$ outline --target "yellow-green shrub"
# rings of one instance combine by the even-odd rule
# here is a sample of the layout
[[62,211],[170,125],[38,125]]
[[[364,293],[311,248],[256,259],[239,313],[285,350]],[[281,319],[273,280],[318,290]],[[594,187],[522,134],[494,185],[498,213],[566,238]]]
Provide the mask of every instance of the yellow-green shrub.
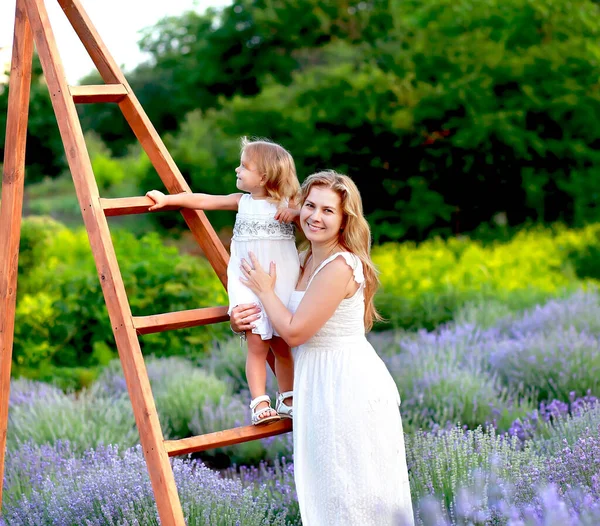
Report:
[[432,239],[417,245],[413,243],[390,243],[373,248],[373,258],[379,269],[382,286],[376,298],[376,302],[383,315],[396,327],[431,327],[453,318],[456,310],[470,301],[488,298],[504,302],[517,309],[527,307],[548,297],[558,295],[591,279],[600,277],[597,264],[600,253],[600,225],[592,225],[580,230],[570,230],[560,226],[521,231],[508,242],[495,242],[486,245],[466,238]]

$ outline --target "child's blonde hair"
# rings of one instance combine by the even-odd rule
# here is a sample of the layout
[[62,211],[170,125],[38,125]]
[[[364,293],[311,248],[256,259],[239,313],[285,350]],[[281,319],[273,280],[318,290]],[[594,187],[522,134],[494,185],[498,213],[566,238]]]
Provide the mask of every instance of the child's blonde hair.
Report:
[[265,187],[269,200],[278,206],[283,206],[287,203],[293,202],[297,197],[300,185],[298,180],[294,161],[290,153],[280,145],[264,139],[253,140],[243,137],[241,141],[241,149],[256,166],[259,173],[265,176]]
[[[365,330],[369,331],[372,327],[374,322],[382,320],[374,305],[374,296],[379,285],[378,272],[370,256],[371,242],[370,227],[364,216],[362,202],[359,190],[353,181],[347,176],[328,169],[311,175],[302,184],[300,194],[300,200],[303,205],[313,187],[324,187],[332,190],[340,196],[342,213],[342,223],[338,238],[338,244],[347,251],[353,253],[362,261],[365,278],[365,286],[364,290],[365,310],[364,318]],[[310,248],[303,261],[307,262],[311,252]]]

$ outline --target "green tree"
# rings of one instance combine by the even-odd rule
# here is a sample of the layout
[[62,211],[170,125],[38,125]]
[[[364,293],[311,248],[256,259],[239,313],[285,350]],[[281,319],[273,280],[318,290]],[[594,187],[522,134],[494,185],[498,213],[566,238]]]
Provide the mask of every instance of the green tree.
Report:
[[[56,120],[38,56],[34,54],[32,69],[32,79],[30,95],[29,116],[26,149],[26,183],[37,182],[45,177],[55,177],[66,169],[67,165],[61,140]],[[0,154],[3,159],[4,153],[9,90],[7,85],[0,85]]]
[[[139,47],[151,56],[148,63],[140,65],[128,75],[128,80],[151,120],[161,132],[176,131],[187,113],[196,109],[206,110],[216,108],[235,95],[252,96],[258,94],[267,83],[290,84],[293,72],[321,63],[320,49],[329,43],[342,40],[361,46],[374,41],[388,32],[391,26],[387,0],[358,1],[318,0],[235,0],[232,5],[220,10],[210,9],[202,14],[191,11],[176,17],[167,17],[145,31]],[[131,137],[117,107],[90,105],[82,108],[82,117],[87,128],[96,130],[115,153],[122,156]],[[85,79],[85,83],[94,83],[98,80],[93,76]]]
[[598,6],[588,0],[561,2],[553,0],[488,0],[484,2],[440,0],[425,3],[412,1],[393,3],[394,39],[405,52],[390,51],[380,60],[386,70],[410,80],[416,103],[411,112],[411,128],[399,131],[400,144],[410,172],[423,174],[429,188],[438,191],[454,209],[455,228],[468,231],[500,212],[505,212],[511,225],[527,220],[546,221],[564,220],[576,224],[599,218],[593,202],[598,195],[597,170],[599,138],[600,95],[597,89],[600,73],[598,36],[600,31]]

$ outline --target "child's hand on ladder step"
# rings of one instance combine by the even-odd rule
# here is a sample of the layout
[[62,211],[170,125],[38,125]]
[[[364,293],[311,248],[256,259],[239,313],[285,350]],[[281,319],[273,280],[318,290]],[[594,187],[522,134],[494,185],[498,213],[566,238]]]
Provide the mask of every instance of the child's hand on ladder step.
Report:
[[153,211],[159,209],[163,207],[167,204],[167,196],[163,192],[156,190],[152,190],[148,192],[145,195],[154,201],[154,205],[149,207],[149,211]]

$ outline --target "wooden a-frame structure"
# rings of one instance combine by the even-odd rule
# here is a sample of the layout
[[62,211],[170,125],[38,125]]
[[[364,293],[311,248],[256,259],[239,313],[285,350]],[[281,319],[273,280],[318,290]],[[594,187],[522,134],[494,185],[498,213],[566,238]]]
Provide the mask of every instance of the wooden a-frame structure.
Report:
[[[97,68],[105,84],[93,86],[68,86],[43,0],[16,0],[15,29],[9,87],[9,99],[0,212],[0,507],[2,495],[15,312],[18,261],[24,182],[25,149],[34,41],[42,65],[96,265],[133,408],[162,526],[181,526],[185,523],[169,457],[239,443],[291,431],[291,421],[286,419],[267,426],[247,426],[180,440],[164,440],[138,338],[142,334],[228,321],[227,307],[214,307],[140,317],[132,315],[110,235],[107,217],[147,212],[152,200],[145,197],[106,199],[100,197],[75,105],[79,103],[117,103],[165,185],[170,193],[190,192],[190,189],[135,96],[121,71],[109,53],[78,0],[57,0]],[[202,211],[181,210],[182,215],[222,283],[226,286],[228,254]]]

